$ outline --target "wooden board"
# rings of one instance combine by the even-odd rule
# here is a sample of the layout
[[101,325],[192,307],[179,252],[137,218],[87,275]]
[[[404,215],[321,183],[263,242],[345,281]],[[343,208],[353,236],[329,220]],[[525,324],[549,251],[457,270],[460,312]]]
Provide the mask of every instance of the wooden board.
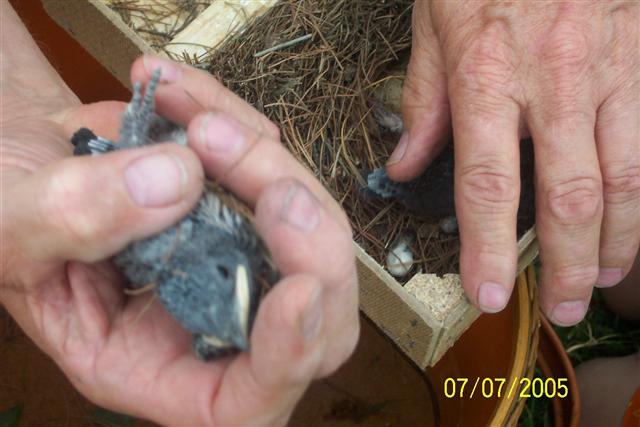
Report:
[[130,77],[130,68],[133,61],[144,52],[153,52],[152,48],[137,34],[123,22],[119,15],[106,6],[105,2],[100,0],[43,0],[43,4],[46,10],[55,21],[68,32],[109,71],[126,87],[131,88]]
[[[277,0],[262,0],[258,1],[236,0],[215,1],[159,51],[154,51],[147,42],[124,23],[120,16],[107,7],[103,1],[93,0],[43,0],[44,5],[52,17],[74,37],[126,86],[130,88],[129,71],[131,62],[143,52],[152,52],[177,57],[198,57],[209,49],[218,45],[225,36],[241,29],[242,24],[252,17],[265,13]],[[360,288],[360,305],[363,312],[420,368],[434,365],[446,351],[477,318],[480,314],[461,293],[460,299],[449,305],[450,309],[445,315],[436,316],[430,308],[440,302],[424,304],[411,295],[385,270],[354,242],[357,259],[357,265]],[[533,228],[519,241],[519,273],[537,257],[537,245]],[[138,0],[147,3],[157,0]]]
[[237,33],[250,18],[264,14],[268,9],[276,4],[277,0],[241,0],[227,1],[216,1],[203,12],[186,28],[182,31],[164,48],[177,57],[186,56],[198,58],[204,55],[210,50],[219,45],[224,39]]

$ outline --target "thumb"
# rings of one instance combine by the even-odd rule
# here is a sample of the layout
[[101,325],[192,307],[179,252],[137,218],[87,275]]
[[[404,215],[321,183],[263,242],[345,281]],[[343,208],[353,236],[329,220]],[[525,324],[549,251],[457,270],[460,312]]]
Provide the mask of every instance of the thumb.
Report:
[[198,199],[203,187],[203,173],[200,161],[189,149],[173,144],[160,144],[133,150],[123,150],[96,157],[76,157],[60,160],[19,181],[5,196],[7,210],[4,217],[14,241],[24,256],[41,261],[55,261],[72,260],[92,262],[111,256],[130,242],[148,236],[165,228],[186,214]]
[[316,277],[304,274],[295,274],[286,277],[271,290],[260,305],[251,339],[252,350],[250,354],[242,354],[233,360],[222,379],[212,410],[216,426],[284,426],[308,385],[317,374],[326,355],[326,335],[324,326],[323,285]]
[[387,172],[392,179],[402,181],[413,179],[419,175],[447,142],[449,130],[450,117],[447,93],[447,85],[444,64],[438,40],[432,28],[428,2],[415,2],[412,19],[412,49],[402,96],[402,112],[405,129],[394,151],[387,162]]

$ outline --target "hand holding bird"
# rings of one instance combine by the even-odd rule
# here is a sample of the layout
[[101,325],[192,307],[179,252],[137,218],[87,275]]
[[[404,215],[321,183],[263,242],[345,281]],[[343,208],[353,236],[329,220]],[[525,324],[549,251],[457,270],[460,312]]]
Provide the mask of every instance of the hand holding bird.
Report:
[[[20,56],[3,44],[3,52],[12,58],[13,66],[6,74],[2,102],[6,114],[2,123],[2,274],[0,302],[29,336],[52,357],[78,389],[98,405],[167,425],[283,425],[311,380],[334,371],[352,352],[358,337],[357,285],[350,233],[343,213],[318,182],[279,144],[275,126],[206,73],[159,58],[149,57],[134,62],[131,79],[147,86],[153,69],[162,67],[162,80],[155,91],[159,114],[187,129],[189,147],[161,143],[95,156],[71,157],[70,136],[83,125],[107,139],[116,140],[124,104],[112,101],[82,106],[44,59],[8,4],[1,4],[8,46],[21,45]],[[110,262],[104,260],[132,244],[158,234],[187,216],[202,198],[204,170],[255,210],[255,225],[283,277],[261,302],[250,338],[251,352],[206,364],[196,358],[191,349],[191,335],[159,304],[154,304],[143,314],[149,295],[124,295],[125,282]]]
[[[248,351],[250,334],[262,294],[277,281],[278,275],[265,246],[248,219],[224,204],[220,197],[206,188],[200,200],[191,212],[177,223],[155,235],[134,242],[115,256],[115,263],[128,280],[134,294],[142,290],[153,290],[165,307],[182,326],[194,335],[194,351],[201,359],[208,360],[228,355],[238,350]],[[76,155],[99,155],[118,150],[132,149],[165,141],[174,141],[185,146],[188,142],[185,129],[155,114],[155,90],[162,72],[159,67],[154,73],[142,98],[140,84],[135,82],[133,97],[123,114],[118,143],[114,143],[96,135],[86,127],[78,130],[71,139]]]

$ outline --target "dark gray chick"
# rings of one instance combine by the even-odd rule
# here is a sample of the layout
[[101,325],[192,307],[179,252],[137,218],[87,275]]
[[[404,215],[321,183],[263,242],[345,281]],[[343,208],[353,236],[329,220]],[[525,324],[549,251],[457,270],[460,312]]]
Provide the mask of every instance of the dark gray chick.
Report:
[[364,174],[370,196],[386,199],[393,198],[398,200],[410,210],[418,215],[439,218],[455,215],[453,184],[454,173],[453,150],[449,145],[441,155],[437,157],[419,177],[407,182],[395,182],[387,174],[385,168],[379,168]]
[[[421,216],[447,220],[447,232],[456,229],[448,223],[455,224],[454,181],[454,152],[453,147],[450,143],[432,162],[419,177],[407,182],[397,182],[390,179],[384,167],[363,173],[366,184],[365,194],[371,198],[396,199],[415,214]],[[520,163],[521,195],[518,214],[520,231],[525,230],[532,225],[535,217],[534,172],[534,164],[533,145],[531,140],[522,140],[520,144]],[[387,124],[397,122],[400,118],[382,107],[378,106],[374,111],[374,117],[382,130],[400,133],[404,127],[396,125],[392,128]]]
[[[198,357],[208,360],[249,348],[249,337],[262,293],[277,281],[278,276],[266,248],[248,219],[224,204],[218,195],[207,189],[204,194],[194,209],[178,223],[155,235],[132,243],[114,258],[116,265],[128,279],[133,290],[143,290],[151,286],[165,307],[194,337],[194,350]],[[160,70],[156,70],[142,99],[139,84],[135,84],[133,96],[124,113],[118,143],[98,137],[85,127],[77,131],[72,138],[75,155],[99,155],[110,151],[133,148],[152,143],[173,141],[185,145],[187,141],[185,130],[155,114],[154,91],[160,76]]]

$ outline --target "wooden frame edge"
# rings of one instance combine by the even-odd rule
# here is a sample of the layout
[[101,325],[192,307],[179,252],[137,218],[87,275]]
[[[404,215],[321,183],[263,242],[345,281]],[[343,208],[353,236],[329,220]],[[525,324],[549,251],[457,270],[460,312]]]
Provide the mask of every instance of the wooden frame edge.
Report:
[[113,11],[103,2],[99,0],[70,0],[66,1],[54,0],[42,0],[44,8],[54,21],[69,33],[108,70],[127,88],[131,88],[130,75],[131,63],[144,52],[155,52],[143,39],[124,23],[118,14]]

